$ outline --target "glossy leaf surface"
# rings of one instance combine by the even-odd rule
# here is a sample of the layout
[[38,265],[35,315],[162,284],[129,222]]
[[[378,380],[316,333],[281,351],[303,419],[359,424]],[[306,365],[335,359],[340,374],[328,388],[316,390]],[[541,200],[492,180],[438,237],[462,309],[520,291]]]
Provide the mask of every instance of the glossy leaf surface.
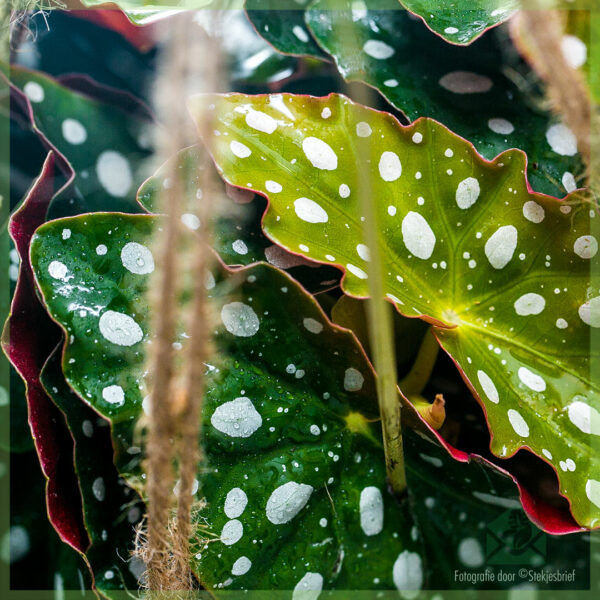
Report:
[[110,590],[136,589],[144,567],[140,560],[131,556],[134,546],[135,528],[140,522],[144,509],[138,497],[118,474],[112,460],[113,451],[110,433],[109,423],[80,399],[67,384],[61,370],[61,350],[60,346],[51,356],[42,370],[41,381],[48,394],[64,414],[74,442],[74,460],[83,502],[85,527],[90,540],[90,547],[84,552],[94,574],[94,587],[100,591],[110,595]]
[[421,18],[431,30],[449,42],[462,45],[469,44],[489,29],[507,20],[519,8],[520,2],[516,0],[460,0],[444,3],[440,3],[433,0],[399,0],[410,11]]
[[87,211],[104,210],[116,210],[124,212],[136,211],[135,191],[144,178],[143,161],[148,155],[149,134],[148,123],[117,108],[68,89],[45,75],[20,69],[12,69],[11,82],[25,93],[29,101],[33,129],[50,149],[56,149],[69,164],[75,173],[74,188],[70,191],[71,199],[62,212],[77,212],[79,204]]
[[[316,304],[291,278],[266,265],[255,265],[232,274],[216,273],[217,284],[211,290],[216,312],[222,317],[214,335],[220,358],[208,365],[208,386],[202,435],[208,462],[200,468],[198,498],[205,497],[209,503],[196,514],[194,571],[214,594],[231,589],[354,589],[419,588],[431,582],[453,588],[454,569],[481,569],[486,534],[480,523],[490,523],[510,510],[523,520],[516,488],[510,479],[481,461],[457,462],[441,447],[411,430],[405,430],[406,469],[416,520],[411,515],[406,499],[398,503],[387,494],[374,397],[374,377],[352,335],[331,325]],[[100,317],[118,306],[122,314],[134,315],[142,326],[143,338],[130,347],[130,361],[148,342],[139,292],[117,254],[123,243],[145,243],[151,216],[90,215],[49,223],[40,229],[32,250],[38,279],[51,313],[74,335],[64,349],[63,366],[73,387],[97,410],[111,419],[118,446],[132,450],[130,434],[118,424],[140,418],[142,369],[133,365],[124,373],[115,362],[126,348],[103,339],[98,313],[77,314],[86,307],[99,311]],[[97,237],[111,231],[113,245],[104,265],[93,257]],[[57,281],[47,270],[54,259],[69,264],[68,281]],[[66,226],[72,231],[70,241],[80,251],[67,255],[61,234]],[[97,380],[103,376],[123,383],[123,397]],[[122,344],[130,331],[111,329]]]
[[590,219],[597,214],[592,204],[574,196],[569,203],[527,191],[524,154],[509,150],[488,163],[475,153],[471,145],[436,122],[424,118],[404,128],[391,116],[357,105],[337,94],[325,98],[227,95],[194,98],[191,110],[199,115],[203,101],[213,106],[215,126],[221,135],[212,138],[212,154],[227,181],[268,195],[270,203],[262,224],[267,235],[286,248],[324,263],[335,264],[346,270],[341,286],[350,296],[368,296],[369,249],[363,243],[359,194],[368,194],[375,202],[382,250],[386,296],[402,314],[432,322],[438,338],[483,406],[493,438],[491,448],[497,456],[508,457],[524,446],[549,462],[557,471],[561,492],[569,499],[574,517],[583,526],[594,527],[600,516],[600,469],[591,447],[600,431],[599,394],[590,375],[590,328],[600,326],[600,290],[590,283],[590,268],[597,263],[597,240],[590,233]]
[[560,196],[577,188],[584,171],[573,134],[540,106],[541,95],[530,72],[524,71],[514,58],[515,51],[508,46],[508,41],[494,31],[467,48],[447,44],[404,11],[395,9],[397,0],[366,0],[364,11],[340,10],[337,0],[317,0],[307,12],[307,22],[320,44],[334,57],[341,75],[348,81],[362,81],[378,90],[411,120],[421,117],[433,117],[473,143],[479,152],[489,160],[508,148],[520,148],[528,154],[528,176],[534,190]]
[[305,10],[310,4],[312,0],[245,0],[245,4],[247,15],[259,34],[280,52],[293,55],[307,55],[321,58],[325,56],[307,28],[304,18]]
[[[209,368],[203,433],[208,461],[201,483],[209,507],[198,514],[194,567],[202,582],[212,588],[291,589],[303,582],[324,587],[365,588],[373,578],[380,577],[380,588],[394,588],[394,564],[402,554],[420,564],[419,545],[410,537],[413,524],[406,500],[399,507],[385,489],[385,473],[372,377],[367,377],[368,364],[349,333],[331,327],[317,305],[292,279],[269,266],[260,265],[227,277],[225,284],[212,287],[216,313],[222,316],[214,338],[221,355]],[[131,444],[131,423],[141,412],[143,393],[143,354],[147,339],[147,311],[142,294],[151,260],[145,245],[155,218],[102,214],[55,221],[40,228],[31,248],[37,278],[51,313],[66,329],[68,340],[62,364],[67,381],[88,403],[112,421],[121,469]],[[349,559],[361,553],[365,558],[364,565]],[[223,293],[236,283],[234,297]],[[61,234],[66,227],[72,232],[66,241]],[[131,244],[139,244],[130,262]],[[96,252],[101,243],[108,249]],[[386,558],[379,556],[385,546]]]

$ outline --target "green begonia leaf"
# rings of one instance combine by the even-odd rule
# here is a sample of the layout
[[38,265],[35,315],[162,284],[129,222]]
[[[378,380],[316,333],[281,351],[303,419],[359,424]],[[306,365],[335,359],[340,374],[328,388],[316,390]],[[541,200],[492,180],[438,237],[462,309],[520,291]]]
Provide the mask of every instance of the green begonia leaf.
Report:
[[[219,355],[208,366],[203,435],[209,465],[203,469],[202,490],[209,506],[198,514],[193,566],[203,584],[211,588],[291,589],[299,585],[366,589],[373,578],[380,577],[380,588],[394,588],[394,564],[414,560],[421,581],[413,580],[418,588],[422,582],[421,544],[410,537],[414,525],[406,498],[400,505],[387,493],[373,378],[367,376],[368,363],[350,333],[331,327],[319,307],[292,279],[269,265],[261,265],[228,276],[226,285],[209,286],[221,321],[214,336]],[[133,420],[141,413],[143,394],[143,363],[148,327],[143,289],[154,263],[146,243],[156,217],[96,214],[50,222],[39,229],[31,248],[37,279],[52,316],[64,326],[68,337],[62,364],[67,381],[80,396],[112,422],[119,467],[135,475],[138,470],[126,452],[131,448]],[[234,296],[224,295],[237,282]],[[71,232],[66,241],[62,233],[66,228]]]
[[507,20],[518,9],[520,4],[519,0],[462,0],[446,3],[441,3],[434,0],[399,0],[410,11],[421,18],[430,29],[449,42],[457,44],[469,44],[491,28]]
[[[207,506],[196,511],[193,568],[201,582],[215,594],[232,589],[295,589],[315,592],[325,589],[418,589],[432,581],[434,586],[455,587],[454,569],[473,570],[481,567],[485,533],[479,524],[493,521],[508,509],[523,517],[512,481],[478,460],[465,465],[452,459],[444,449],[410,430],[404,430],[407,476],[417,521],[413,517],[407,499],[397,502],[387,492],[376,405],[374,375],[351,333],[331,325],[315,302],[291,278],[270,266],[256,265],[233,273],[215,272],[215,285],[209,284],[215,311],[221,317],[213,338],[219,354],[208,364],[202,435],[207,462],[200,467],[198,498],[206,498]],[[112,422],[117,449],[132,450],[133,423],[139,419],[143,404],[143,352],[150,341],[142,292],[153,262],[146,243],[156,217],[95,214],[51,222],[39,228],[32,246],[32,260],[40,290],[51,314],[68,332],[62,365],[68,381],[81,397]],[[130,477],[139,475],[139,465],[128,464]],[[132,255],[127,244],[141,244]],[[108,250],[96,252],[100,241]],[[63,240],[66,227],[72,234]]]
[[112,461],[112,446],[108,422],[78,398],[65,380],[61,370],[61,353],[57,351],[48,360],[41,374],[41,381],[48,394],[64,414],[75,443],[74,459],[83,501],[84,520],[90,541],[90,546],[85,553],[95,577],[95,588],[108,595],[111,590],[137,589],[137,581],[144,569],[138,558],[130,558],[135,536],[134,527],[140,523],[143,512],[143,506],[134,492],[118,474]]
[[305,10],[312,0],[245,0],[245,4],[247,15],[259,34],[280,52],[293,55],[307,55],[324,59],[325,55],[313,38],[306,25],[304,18]]
[[[434,35],[404,11],[395,9],[398,0],[366,0],[365,5],[370,9],[362,11],[339,10],[340,2],[335,0],[318,0],[307,11],[307,22],[319,43],[334,57],[341,75],[348,81],[362,81],[374,87],[411,120],[421,117],[435,118],[460,135],[471,141],[482,155],[489,160],[508,148],[521,148],[528,156],[528,174],[532,187],[537,191],[560,196],[577,188],[582,182],[584,171],[575,138],[571,131],[535,103],[535,95],[540,93],[531,83],[532,73],[519,74],[519,65],[510,63],[511,51],[508,41],[495,34],[488,34],[468,48],[449,45]],[[517,78],[516,84],[509,76]]]
[[211,106],[218,135],[211,139],[211,151],[223,176],[234,185],[247,186],[268,196],[270,202],[262,224],[267,235],[284,247],[321,262],[338,265],[346,271],[341,287],[351,296],[368,297],[369,249],[363,244],[360,192],[368,194],[376,204],[386,295],[402,314],[432,322],[439,342],[451,356],[484,408],[492,435],[491,449],[498,457],[509,457],[525,446],[550,463],[558,474],[561,493],[568,498],[574,518],[583,526],[595,527],[600,517],[600,468],[592,452],[593,439],[600,434],[600,402],[590,374],[590,327],[600,327],[600,290],[590,282],[590,267],[597,264],[598,241],[590,233],[590,217],[597,215],[594,205],[574,195],[568,203],[527,190],[524,153],[508,150],[489,163],[479,156],[470,144],[434,121],[423,118],[404,128],[390,115],[357,105],[344,97],[254,96],[234,95],[194,97],[191,110],[198,115],[206,101]]
[[[212,225],[213,237],[213,246],[224,263],[230,266],[248,265],[252,263],[265,260],[277,267],[287,270],[311,292],[321,291],[339,285],[339,270],[329,266],[320,265],[293,254],[274,244],[263,234],[260,222],[266,206],[265,198],[250,191],[233,187],[221,182],[215,172],[213,178],[217,188],[210,197],[216,212],[216,222]],[[203,187],[205,183],[206,153],[198,145],[183,150],[177,155],[178,168],[182,170],[186,189],[186,210],[194,210],[198,203],[204,201],[207,194]],[[156,213],[159,191],[170,185],[169,174],[171,169],[168,165],[164,165],[138,189],[138,201],[144,209],[151,213]],[[198,216],[192,212],[185,212],[181,219],[191,229],[198,228],[200,223]],[[211,160],[208,168],[215,170]]]
[[47,144],[56,149],[70,163],[76,175],[69,196],[63,193],[60,200],[65,206],[57,207],[54,201],[51,210],[55,214],[102,210],[117,210],[123,212],[134,212],[139,210],[135,200],[136,189],[145,177],[144,161],[149,155],[149,124],[117,108],[68,89],[46,75],[16,68],[11,71],[11,82],[23,91],[31,104],[34,131],[38,133]]

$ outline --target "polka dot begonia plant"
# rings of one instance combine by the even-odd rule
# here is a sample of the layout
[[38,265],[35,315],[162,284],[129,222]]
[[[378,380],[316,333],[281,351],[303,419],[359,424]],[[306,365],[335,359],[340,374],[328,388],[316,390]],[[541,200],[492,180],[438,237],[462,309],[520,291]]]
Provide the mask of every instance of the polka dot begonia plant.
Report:
[[[479,523],[495,519],[509,509],[521,514],[518,491],[509,477],[479,458],[465,464],[454,459],[431,435],[405,430],[406,469],[411,493],[400,502],[388,492],[372,368],[351,333],[331,324],[317,304],[295,281],[272,266],[258,264],[235,272],[219,268],[207,284],[218,319],[213,338],[219,352],[207,367],[207,388],[201,433],[207,458],[198,468],[198,487],[207,506],[195,513],[192,564],[195,575],[214,595],[236,589],[290,589],[297,598],[301,590],[399,589],[408,594],[423,587],[432,576],[451,585],[451,569],[478,566],[483,558],[485,539],[476,533]],[[46,308],[66,333],[62,353],[49,361],[42,379],[64,408],[75,399],[71,389],[90,407],[110,422],[118,470],[139,490],[141,456],[135,432],[147,406],[143,357],[151,339],[143,293],[155,263],[147,244],[157,217],[93,214],[53,221],[39,228],[30,246],[33,268]],[[104,510],[117,499],[108,495],[106,474],[89,469],[80,473],[85,510],[94,548],[107,549],[102,520],[111,517]],[[97,565],[99,586],[109,595],[114,573],[125,568],[97,550],[90,560]],[[83,415],[70,423],[83,443],[95,445],[96,425],[87,418]],[[445,542],[451,556],[444,566],[435,559],[449,518],[457,524]],[[134,501],[126,513],[131,523],[140,516]],[[80,464],[91,464],[82,445]],[[59,358],[67,385],[60,382]],[[463,478],[469,479],[468,489],[460,489]],[[112,495],[120,489],[112,483]],[[128,567],[135,574],[137,563]]]
[[[30,14],[30,37],[15,30],[11,66],[0,74],[5,90],[4,130],[10,133],[10,188],[0,194],[11,241],[4,258],[10,280],[2,347],[13,368],[10,394],[0,381],[0,418],[11,416],[11,524],[0,532],[0,550],[16,588],[53,586],[56,598],[76,587],[110,600],[146,595],[158,572],[151,524],[158,490],[175,507],[192,480],[189,545],[178,538],[183,512],[164,517],[169,546],[188,555],[179,565],[193,596],[319,600],[332,597],[447,597],[438,590],[483,591],[575,590],[589,585],[591,531],[600,527],[600,391],[593,370],[600,357],[596,336],[600,328],[599,219],[586,143],[570,113],[553,112],[534,50],[535,34],[520,0],[238,0],[76,1],[66,10]],[[564,30],[555,51],[582,81],[592,78],[589,13],[561,14]],[[156,323],[169,325],[169,307],[157,309],[158,289],[170,276],[162,250],[167,230],[172,239],[174,331],[162,338]],[[188,389],[202,390],[198,417],[164,414],[186,430],[155,443],[162,405],[177,410],[196,394]],[[154,459],[173,439],[177,447],[171,473],[158,477]],[[160,386],[160,363],[174,374],[164,398],[150,398]],[[155,348],[165,346],[174,364],[160,362]],[[546,575],[561,572],[575,574],[557,582]],[[164,214],[178,204],[176,221]],[[0,456],[0,480],[9,472]],[[206,349],[194,347],[206,333]]]

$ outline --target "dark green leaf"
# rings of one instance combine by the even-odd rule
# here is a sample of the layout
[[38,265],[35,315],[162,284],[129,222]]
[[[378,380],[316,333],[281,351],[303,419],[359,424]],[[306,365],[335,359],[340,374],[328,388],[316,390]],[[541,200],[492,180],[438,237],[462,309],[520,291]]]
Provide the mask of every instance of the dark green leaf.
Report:
[[348,81],[363,81],[379,90],[392,104],[413,120],[419,117],[433,117],[470,141],[485,158],[491,159],[504,150],[517,147],[528,154],[528,175],[534,190],[560,196],[575,189],[582,182],[583,168],[573,134],[540,106],[536,106],[536,97],[542,97],[531,81],[532,73],[525,72],[514,59],[514,51],[506,41],[493,32],[467,48],[449,45],[434,35],[404,11],[395,9],[398,0],[366,0],[365,5],[373,8],[359,13],[348,10],[331,10],[340,4],[334,0],[318,0],[307,12],[307,21],[317,40],[335,59],[341,75]]

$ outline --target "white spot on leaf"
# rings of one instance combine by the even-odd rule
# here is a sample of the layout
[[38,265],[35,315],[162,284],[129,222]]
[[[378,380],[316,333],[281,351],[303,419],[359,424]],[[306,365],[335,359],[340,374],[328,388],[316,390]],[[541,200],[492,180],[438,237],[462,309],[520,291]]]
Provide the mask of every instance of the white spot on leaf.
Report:
[[593,258],[596,254],[598,250],[598,243],[595,237],[591,235],[586,235],[578,237],[574,243],[574,252],[579,256],[584,259],[589,259]]
[[425,260],[430,258],[433,253],[436,241],[436,237],[428,223],[422,215],[416,212],[410,211],[404,218],[402,222],[402,228],[403,242],[410,253],[419,258]]
[[373,58],[380,60],[384,60],[390,58],[395,52],[394,48],[383,42],[379,40],[367,40],[364,45],[363,49],[365,53]]
[[231,489],[227,494],[224,505],[224,511],[227,517],[231,519],[235,519],[242,515],[249,501],[246,494],[241,488],[237,487]]
[[111,385],[103,389],[102,394],[103,399],[110,404],[118,406],[123,406],[125,399],[124,391],[121,386],[115,385]]
[[416,597],[421,589],[423,584],[423,577],[422,558],[416,553],[405,549],[397,558],[393,566],[392,575],[394,584],[399,591],[403,592],[401,595],[408,600]]
[[99,320],[99,329],[104,338],[117,345],[124,346],[131,346],[141,341],[143,337],[143,331],[133,318],[128,315],[107,309],[101,316]]
[[387,182],[392,182],[396,180],[401,176],[402,168],[400,160],[396,153],[390,151],[386,151],[381,154],[379,165],[379,172],[382,179]]
[[509,263],[513,256],[517,245],[518,237],[517,229],[511,225],[507,225],[499,228],[487,241],[484,248],[486,256],[492,267],[496,269],[502,269]]
[[96,171],[99,182],[109,194],[115,197],[125,197],[128,193],[132,185],[133,180],[128,160],[117,151],[108,150],[101,153],[96,163]]
[[246,397],[239,397],[235,399],[218,406],[211,417],[211,423],[215,429],[231,437],[240,438],[248,438],[260,428],[262,424],[262,417],[256,410],[251,400]]
[[261,111],[250,109],[246,114],[245,119],[248,126],[254,129],[271,135],[277,128],[277,121],[269,115]]
[[545,216],[545,212],[543,207],[536,202],[531,200],[524,203],[522,211],[525,218],[531,222],[536,223],[540,223],[544,220]]
[[303,197],[295,200],[294,205],[295,212],[298,217],[304,221],[310,223],[324,223],[328,221],[328,214],[318,203],[308,198]]
[[224,526],[222,530],[220,538],[222,543],[228,546],[233,545],[241,539],[243,535],[243,524],[239,520],[235,519],[227,522]]
[[364,381],[364,376],[356,369],[352,367],[346,369],[344,379],[344,390],[353,392],[358,391],[362,388]]
[[462,209],[469,209],[477,200],[480,193],[480,188],[479,181],[472,177],[468,177],[458,184],[455,197],[457,205]]
[[359,506],[360,510],[360,521],[361,527],[366,536],[371,536],[379,534],[383,528],[384,513],[383,500],[381,492],[377,487],[369,486],[363,489],[361,493]]
[[153,272],[155,268],[155,265],[151,251],[144,245],[134,242],[129,242],[121,249],[121,260],[124,267],[131,272],[135,274],[148,274]]
[[582,400],[576,400],[568,406],[568,415],[571,422],[583,432],[589,434],[600,435],[600,413],[594,408]]
[[328,144],[319,138],[309,136],[303,140],[302,145],[303,150],[306,156],[313,166],[322,170],[336,170],[338,163],[338,159],[336,154]]
[[517,299],[514,303],[514,308],[516,313],[521,316],[535,315],[539,314],[544,310],[546,302],[542,296],[536,293],[526,293]]
[[221,319],[227,331],[236,336],[243,337],[250,337],[254,335],[258,332],[260,326],[260,322],[254,310],[249,306],[243,303],[235,301],[224,305],[221,311]]
[[492,80],[486,76],[471,72],[463,71],[454,71],[446,74],[439,80],[439,84],[444,88],[456,94],[484,93],[489,91],[493,85]]
[[235,140],[230,142],[230,149],[234,155],[240,158],[246,158],[250,156],[253,152],[245,145]]
[[318,573],[307,572],[297,584],[294,588],[292,596],[292,600],[317,600],[322,590],[323,584],[323,577]]
[[567,156],[574,156],[577,152],[577,142],[574,134],[566,125],[558,123],[551,126],[546,132],[546,140],[554,152],[560,155]]
[[529,437],[529,427],[523,418],[520,413],[513,409],[508,409],[508,418],[513,428],[518,435],[522,437]]
[[503,118],[492,118],[488,120],[488,127],[495,133],[502,135],[510,135],[514,130],[513,124],[509,121]]
[[522,383],[532,390],[538,392],[544,392],[546,389],[546,383],[544,379],[540,376],[534,373],[525,367],[520,367],[518,370],[518,376]]
[[494,384],[490,377],[482,370],[478,370],[477,373],[478,378],[484,392],[490,401],[496,404],[499,403],[499,395],[497,389]]
[[283,524],[292,520],[307,503],[313,491],[313,487],[305,484],[299,484],[295,482],[288,482],[274,489],[267,501],[266,508],[266,516],[271,523],[278,524]]
[[85,142],[87,138],[87,132],[84,126],[76,119],[68,118],[62,122],[61,128],[64,139],[69,143],[73,145],[79,145]]

